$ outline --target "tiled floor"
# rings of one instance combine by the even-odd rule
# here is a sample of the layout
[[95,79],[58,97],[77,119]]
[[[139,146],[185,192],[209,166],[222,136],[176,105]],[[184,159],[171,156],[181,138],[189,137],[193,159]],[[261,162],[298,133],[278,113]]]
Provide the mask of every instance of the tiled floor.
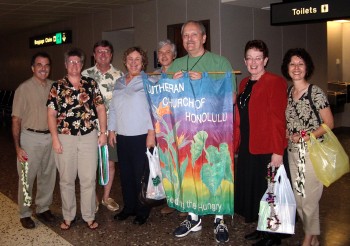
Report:
[[[37,226],[34,230],[23,229],[20,224],[16,209],[18,179],[15,162],[15,152],[13,147],[10,129],[3,126],[0,129],[0,233],[0,245],[70,245],[116,245],[120,246],[127,245],[217,245],[213,237],[213,216],[205,216],[202,231],[193,233],[182,239],[173,238],[172,231],[182,220],[177,212],[169,215],[160,215],[160,207],[154,208],[146,224],[138,226],[132,224],[132,217],[122,222],[113,221],[114,214],[101,205],[96,217],[100,225],[99,229],[94,231],[89,230],[80,218],[76,224],[68,231],[61,231],[58,223],[62,220],[61,211],[61,204],[58,185],[56,185],[53,204],[51,210],[58,218],[56,222],[44,225],[36,220]],[[350,174],[348,174],[325,190],[321,202],[321,227],[322,233],[320,240],[322,246],[345,246],[350,245]],[[245,224],[240,216],[236,215],[232,218],[224,217],[229,225],[230,241],[224,245],[251,245],[251,242],[244,240],[243,235],[255,229],[256,224]],[[301,223],[297,221],[296,228],[296,234],[282,242],[283,245],[298,245],[303,237]],[[337,135],[350,154],[350,128],[343,128],[338,131]],[[117,202],[122,204],[118,174],[117,174],[112,193]],[[98,194],[102,194],[102,187],[98,186]]]

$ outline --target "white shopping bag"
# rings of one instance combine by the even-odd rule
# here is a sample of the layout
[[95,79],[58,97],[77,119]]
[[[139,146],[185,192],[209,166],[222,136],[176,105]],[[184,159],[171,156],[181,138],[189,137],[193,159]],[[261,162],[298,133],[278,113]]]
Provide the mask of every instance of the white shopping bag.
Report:
[[148,148],[146,153],[149,161],[149,166],[150,172],[147,189],[146,196],[146,198],[157,200],[160,200],[165,198],[166,197],[162,183],[162,175],[161,171],[160,164],[157,147],[154,147],[153,152],[154,153],[151,153]]
[[278,169],[275,177],[274,192],[274,206],[275,216],[271,216],[271,205],[268,201],[269,195],[267,190],[263,196],[260,202],[259,215],[258,225],[257,230],[278,233],[294,234],[295,224],[296,208],[296,204],[295,199],[292,188],[286,173],[284,165],[281,165]]

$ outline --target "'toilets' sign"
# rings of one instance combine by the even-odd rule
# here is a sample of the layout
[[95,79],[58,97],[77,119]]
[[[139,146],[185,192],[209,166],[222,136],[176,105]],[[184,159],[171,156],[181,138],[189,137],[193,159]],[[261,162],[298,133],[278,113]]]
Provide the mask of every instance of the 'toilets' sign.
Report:
[[270,15],[271,21],[271,25],[277,25],[292,24],[301,23],[318,22],[330,20],[335,20],[339,19],[350,18],[350,0],[305,0],[303,1],[298,1],[285,3],[281,3],[271,4],[271,10]]
[[29,46],[30,48],[34,48],[52,46],[65,44],[72,43],[72,34],[71,30],[65,30],[67,31],[63,31],[52,33],[40,35],[33,37],[29,38]]

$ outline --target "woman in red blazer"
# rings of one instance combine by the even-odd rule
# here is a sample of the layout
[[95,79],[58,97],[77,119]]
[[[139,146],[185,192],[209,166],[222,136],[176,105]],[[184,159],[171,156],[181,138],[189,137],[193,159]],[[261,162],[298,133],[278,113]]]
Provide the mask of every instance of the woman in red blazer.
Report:
[[[240,142],[238,152],[238,160],[235,175],[235,213],[242,215],[247,223],[258,221],[259,204],[261,199],[267,188],[267,166],[270,162],[273,166],[278,167],[283,163],[288,163],[283,158],[287,144],[285,112],[287,103],[287,83],[283,78],[274,74],[265,71],[265,67],[268,61],[268,49],[265,43],[260,40],[253,40],[246,43],[244,61],[250,76],[242,80],[239,87],[239,91],[236,103],[237,121],[240,138]],[[281,239],[274,234],[268,234],[255,231],[244,237],[249,240],[261,240],[252,245],[280,245]]]

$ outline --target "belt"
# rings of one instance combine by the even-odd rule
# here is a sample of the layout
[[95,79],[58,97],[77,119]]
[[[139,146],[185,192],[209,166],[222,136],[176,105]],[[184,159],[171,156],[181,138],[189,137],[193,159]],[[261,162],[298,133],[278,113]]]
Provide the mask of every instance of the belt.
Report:
[[51,132],[48,130],[37,130],[29,128],[26,129],[26,130],[37,133],[45,134],[49,134]]

